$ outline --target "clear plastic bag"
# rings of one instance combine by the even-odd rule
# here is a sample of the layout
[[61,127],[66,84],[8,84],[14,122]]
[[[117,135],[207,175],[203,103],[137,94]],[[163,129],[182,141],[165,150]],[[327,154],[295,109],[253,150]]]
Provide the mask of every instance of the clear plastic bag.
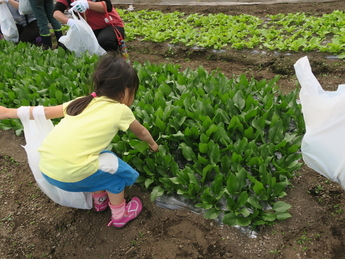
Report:
[[29,0],[20,0],[19,2],[19,6],[18,10],[21,15],[28,15],[33,14],[33,11],[31,6]]
[[99,56],[105,55],[106,51],[100,46],[96,37],[90,26],[88,24],[82,17],[78,12],[79,20],[73,11],[72,12],[72,17],[75,21],[75,25],[68,30],[65,36],[60,37],[59,41],[69,50],[75,52],[77,56],[81,56],[85,51],[92,55],[95,54]]
[[5,40],[10,41],[17,43],[19,40],[19,33],[14,19],[6,3],[2,3],[1,5],[0,3],[0,28]]
[[183,198],[182,196],[178,195],[164,195],[157,197],[155,201],[154,200],[155,205],[159,207],[173,210],[176,209],[186,209],[191,211],[197,214],[200,214],[204,212],[203,209],[195,207],[193,202],[189,200]]
[[324,91],[312,72],[309,61],[307,57],[303,57],[296,62],[294,66],[297,78],[301,86],[301,90],[299,94],[304,118],[306,126],[306,132],[303,138],[301,149],[304,162],[312,169],[329,179],[340,184],[345,190],[345,133],[345,84],[339,85],[337,91]]
[[[186,209],[196,214],[202,214],[206,212],[206,210],[202,208],[194,207],[195,203],[191,200],[186,199],[179,195],[161,195],[163,196],[158,196],[154,202],[156,206],[166,209],[176,210],[179,209]],[[237,225],[233,226],[237,229],[243,234],[250,238],[256,238],[257,236],[257,232],[252,230],[250,227],[244,227]],[[214,219],[217,224],[219,225],[223,225],[223,221],[224,213],[220,213],[220,214],[218,218]]]
[[40,189],[51,199],[56,203],[64,206],[82,209],[92,209],[92,193],[76,192],[68,192],[50,184],[45,179],[39,169],[39,165],[40,155],[37,149],[40,147],[43,140],[54,127],[51,120],[46,120],[43,106],[38,106],[33,109],[34,120],[30,120],[30,115],[29,111],[30,107],[20,107],[17,113],[24,127],[24,133],[26,142],[26,146],[23,146],[27,154],[29,166]]

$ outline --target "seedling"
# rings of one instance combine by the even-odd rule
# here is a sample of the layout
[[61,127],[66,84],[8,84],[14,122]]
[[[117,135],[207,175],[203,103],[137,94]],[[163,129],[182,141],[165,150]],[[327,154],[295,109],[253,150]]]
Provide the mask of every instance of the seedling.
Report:
[[338,214],[338,215],[343,213],[344,212],[343,208],[339,207],[341,206],[341,204],[337,204],[332,207],[335,209],[335,212],[332,212],[332,215],[335,216]]
[[317,185],[315,189],[315,193],[320,193],[323,189],[324,188],[320,185]]
[[270,253],[274,254],[278,254],[282,252],[279,250],[270,250]]

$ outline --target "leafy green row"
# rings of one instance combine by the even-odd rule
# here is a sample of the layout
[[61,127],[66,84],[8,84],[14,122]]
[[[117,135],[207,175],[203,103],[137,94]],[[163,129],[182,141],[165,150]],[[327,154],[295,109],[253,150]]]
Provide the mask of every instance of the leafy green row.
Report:
[[194,47],[201,47],[217,49],[251,49],[256,48],[265,50],[288,51],[316,51],[332,53],[339,53],[343,52],[345,42],[344,33],[345,15],[343,11],[336,10],[329,14],[325,14],[319,17],[313,16],[306,13],[295,13],[272,15],[267,15],[264,17],[259,17],[243,14],[234,16],[226,15],[222,13],[205,15],[199,14],[191,14],[187,15],[181,12],[165,13],[158,11],[150,11],[144,10],[133,12],[127,12],[120,9],[119,12],[125,21],[126,27],[127,40],[132,40],[139,39],[143,41],[166,42]]
[[[182,72],[179,66],[170,64],[156,65],[148,63],[142,64],[135,62],[134,67],[138,73],[141,83],[133,109],[136,116],[150,131],[160,146],[159,153],[149,153],[147,143],[138,140],[132,133],[119,133],[108,147],[140,172],[139,183],[151,192],[152,201],[164,194],[178,194],[194,202],[195,206],[203,209],[205,217],[210,218],[222,217],[225,224],[255,227],[291,217],[287,210],[291,207],[278,199],[285,196],[289,180],[301,166],[299,148],[304,129],[304,123],[300,107],[296,102],[296,91],[284,96],[277,89],[278,77],[270,81],[249,79],[243,75],[230,80],[221,73],[214,72],[208,73],[201,67],[195,70],[186,69]],[[15,45],[5,41],[0,41],[1,54],[0,97],[0,104],[9,107],[18,107],[24,105],[57,105],[89,92],[88,83],[97,57],[84,55],[81,59],[72,54],[68,56],[62,49],[44,52],[38,48],[22,44]],[[0,121],[0,128],[22,129],[20,122],[13,120]]]
[[[68,55],[60,48],[55,51],[43,51],[41,47],[29,46],[24,43],[19,43],[18,45],[14,45],[4,40],[0,40],[0,66],[1,70],[0,77],[0,105],[11,107],[15,107],[33,105],[44,105],[48,106],[57,105],[89,92],[89,77],[92,70],[94,62],[98,59],[96,55],[92,57],[86,55],[81,59],[72,54]],[[14,120],[2,120],[0,126],[1,129],[7,129],[11,128],[18,129],[22,127],[18,121]]]
[[[276,88],[277,78],[268,82],[264,80],[260,81],[249,80],[243,75],[236,79],[229,79],[220,73],[209,74],[201,67],[194,71],[187,69],[181,73],[178,66],[170,65],[155,66],[148,63],[142,65],[135,63],[135,67],[139,73],[141,84],[134,110],[136,115],[151,131],[161,147],[159,154],[146,155],[147,146],[130,135],[116,136],[110,148],[126,155],[122,158],[140,171],[139,183],[152,191],[150,199],[155,200],[157,196],[176,193],[195,202],[196,206],[204,209],[206,218],[214,218],[224,215],[224,223],[231,225],[251,226],[255,227],[262,224],[268,224],[277,219],[285,219],[291,215],[286,211],[290,205],[276,200],[286,195],[285,191],[291,177],[301,166],[298,160],[302,158],[299,152],[301,137],[304,131],[304,123],[299,105],[296,102],[296,91],[284,96]],[[267,206],[272,206],[274,210],[267,210]]]

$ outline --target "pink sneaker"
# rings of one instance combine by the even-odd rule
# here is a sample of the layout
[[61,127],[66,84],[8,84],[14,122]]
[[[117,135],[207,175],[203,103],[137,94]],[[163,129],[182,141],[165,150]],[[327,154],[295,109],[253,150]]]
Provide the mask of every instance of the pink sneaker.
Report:
[[141,200],[137,197],[133,197],[130,202],[128,202],[125,206],[125,212],[123,218],[116,220],[115,221],[112,217],[111,220],[108,224],[108,226],[112,226],[111,225],[117,228],[122,228],[128,223],[138,217],[142,210],[142,204]]
[[93,198],[93,205],[96,211],[99,212],[103,211],[108,208],[109,199],[107,194],[102,193],[100,194],[92,194]]

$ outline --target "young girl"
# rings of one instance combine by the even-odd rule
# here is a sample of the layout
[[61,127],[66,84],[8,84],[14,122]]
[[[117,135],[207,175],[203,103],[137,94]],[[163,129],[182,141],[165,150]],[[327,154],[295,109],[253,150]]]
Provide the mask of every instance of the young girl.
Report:
[[[135,197],[126,204],[124,197],[125,186],[133,185],[138,176],[137,171],[110,152],[104,150],[110,143],[118,130],[125,131],[129,129],[140,139],[147,142],[152,151],[158,151],[158,146],[147,129],[136,120],[129,106],[132,104],[139,85],[139,80],[135,71],[123,58],[114,56],[116,54],[108,54],[100,60],[93,75],[94,91],[89,95],[58,106],[44,107],[46,119],[64,117],[47,136],[39,149],[40,155],[40,171],[49,183],[64,190],[72,192],[93,192],[93,198],[94,206],[97,211],[103,211],[109,206],[112,212],[112,216],[108,226],[112,225],[117,228],[123,227],[130,221],[136,218],[142,210],[142,204],[139,198]],[[0,119],[18,118],[17,109],[0,107]],[[30,112],[30,119],[33,119],[32,114],[32,106]]]

